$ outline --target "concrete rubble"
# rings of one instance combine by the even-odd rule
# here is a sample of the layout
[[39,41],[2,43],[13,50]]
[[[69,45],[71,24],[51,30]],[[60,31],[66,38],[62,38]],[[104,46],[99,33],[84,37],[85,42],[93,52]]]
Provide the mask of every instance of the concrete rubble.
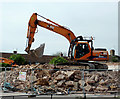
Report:
[[[2,71],[0,74],[1,79],[0,84],[2,88],[6,88],[11,91],[17,91],[29,93],[33,92],[36,94],[43,94],[60,93],[62,94],[75,93],[76,91],[83,92],[83,87],[86,92],[105,92],[114,91],[118,91],[119,81],[118,76],[119,71],[85,71],[82,73],[83,71],[81,70],[66,70],[70,68],[66,66],[65,66],[59,67],[61,66],[54,66],[49,64],[45,64],[41,65],[42,64],[39,64],[35,65],[28,65],[20,66],[11,70],[4,72],[6,71]],[[19,77],[19,73],[21,72],[26,72],[26,80],[20,80]],[[83,80],[83,76],[84,74],[84,78]],[[65,69],[63,68],[65,67]]]

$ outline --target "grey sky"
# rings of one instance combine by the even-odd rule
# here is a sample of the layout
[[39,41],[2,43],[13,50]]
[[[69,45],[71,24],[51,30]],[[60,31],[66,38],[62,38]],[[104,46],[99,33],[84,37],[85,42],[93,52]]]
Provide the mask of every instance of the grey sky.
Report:
[[[65,26],[69,28],[73,31],[76,36],[82,35],[83,36],[88,37],[92,36],[95,37],[94,46],[95,47],[100,47],[107,48],[109,52],[109,50],[115,48],[117,54],[118,52],[118,3],[116,2],[36,2],[32,3],[26,2],[8,2],[4,3],[1,3],[1,28],[1,37],[2,47],[0,51],[5,52],[11,52],[14,50],[16,50],[21,53],[25,53],[24,50],[26,45],[26,41],[27,27],[30,16],[35,12],[50,19],[51,20],[58,23],[59,24]],[[52,54],[58,52],[65,52],[67,53],[69,45],[69,43],[65,38],[58,34],[52,32],[46,29],[44,29],[38,26],[38,32],[35,36],[35,41],[32,46],[32,48],[34,48],[38,47],[41,43],[45,43],[46,44],[45,49],[45,53],[43,54]],[[38,19],[42,19],[40,18],[38,17]]]

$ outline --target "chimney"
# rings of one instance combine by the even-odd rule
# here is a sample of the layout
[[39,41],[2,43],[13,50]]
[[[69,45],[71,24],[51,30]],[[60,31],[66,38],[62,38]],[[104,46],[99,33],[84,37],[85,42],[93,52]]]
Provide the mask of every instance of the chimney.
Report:
[[13,54],[17,54],[17,51],[13,51]]
[[110,54],[111,56],[115,56],[115,50],[111,49],[113,50],[110,50]]

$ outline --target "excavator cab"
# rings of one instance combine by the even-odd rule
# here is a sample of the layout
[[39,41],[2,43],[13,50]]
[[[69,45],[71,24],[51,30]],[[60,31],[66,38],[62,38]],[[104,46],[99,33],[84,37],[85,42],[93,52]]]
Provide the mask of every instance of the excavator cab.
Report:
[[109,55],[107,51],[108,50],[101,50],[103,49],[99,50],[94,50],[93,45],[93,38],[92,36],[90,40],[90,38],[88,39],[84,38],[81,36],[80,36],[76,38],[71,42],[69,49],[69,51],[68,56],[72,59],[78,61],[105,61],[106,59],[106,62],[109,58]]
[[76,60],[80,60],[83,61],[84,60],[85,61],[89,59],[85,58],[89,56],[93,53],[91,53],[91,48],[93,48],[92,45],[93,44],[91,39],[89,40],[85,39],[81,36],[79,36],[73,40],[70,45],[69,50],[68,56],[72,59]]

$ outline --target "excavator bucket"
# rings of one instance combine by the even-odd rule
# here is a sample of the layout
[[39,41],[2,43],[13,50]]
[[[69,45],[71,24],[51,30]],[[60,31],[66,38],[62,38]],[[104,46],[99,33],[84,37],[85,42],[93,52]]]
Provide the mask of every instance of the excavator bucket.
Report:
[[30,54],[32,57],[36,57],[39,58],[43,56],[44,51],[45,43],[42,44],[37,48],[34,50],[30,50]]

